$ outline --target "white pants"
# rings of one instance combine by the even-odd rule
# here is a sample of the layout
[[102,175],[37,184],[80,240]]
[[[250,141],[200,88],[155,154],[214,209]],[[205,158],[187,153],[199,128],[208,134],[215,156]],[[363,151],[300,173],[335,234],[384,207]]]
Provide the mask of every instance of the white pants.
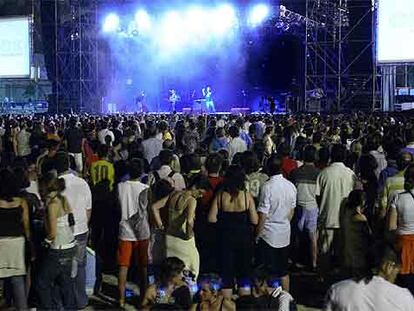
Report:
[[78,173],[82,173],[83,169],[83,157],[82,153],[69,153],[69,155],[74,157],[76,168],[76,169]]

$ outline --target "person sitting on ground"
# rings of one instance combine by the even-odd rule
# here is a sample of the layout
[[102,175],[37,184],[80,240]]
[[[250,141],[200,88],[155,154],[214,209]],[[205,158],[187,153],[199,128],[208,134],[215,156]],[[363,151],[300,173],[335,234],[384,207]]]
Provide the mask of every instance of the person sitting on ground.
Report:
[[241,294],[236,302],[237,306],[237,310],[266,310],[287,311],[294,310],[294,306],[295,306],[293,297],[287,292],[283,290],[280,285],[280,279],[272,277],[266,269],[262,266],[258,266],[253,271],[250,283],[246,284]]
[[199,278],[199,292],[195,295],[195,300],[198,301],[197,305],[196,310],[203,311],[218,311],[225,310],[229,311],[232,310],[236,310],[236,306],[235,302],[231,299],[227,299],[221,294],[220,289],[221,285],[220,281],[217,277],[213,276],[206,275]]
[[167,310],[169,309],[188,310],[192,304],[191,293],[189,288],[183,280],[182,274],[185,268],[185,265],[183,261],[176,257],[167,257],[161,265],[159,274],[156,283],[152,285],[147,289],[141,305],[141,310]]

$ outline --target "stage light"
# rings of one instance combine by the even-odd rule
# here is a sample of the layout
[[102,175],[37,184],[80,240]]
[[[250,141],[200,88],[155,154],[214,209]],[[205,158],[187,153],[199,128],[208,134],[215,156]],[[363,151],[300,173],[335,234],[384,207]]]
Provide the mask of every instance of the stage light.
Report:
[[143,33],[148,32],[151,28],[151,19],[149,15],[145,10],[142,9],[138,11],[135,16],[135,23],[138,31]]
[[254,6],[250,12],[248,20],[248,24],[254,27],[258,26],[259,25],[264,22],[267,17],[269,16],[270,12],[270,10],[268,6],[264,4],[259,4],[255,6]]
[[213,10],[211,18],[211,26],[214,33],[219,35],[227,33],[227,32],[237,25],[237,17],[234,7],[229,4],[224,4]]
[[183,21],[180,15],[175,11],[170,11],[166,13],[165,16],[163,24],[164,28],[170,32],[179,32],[181,29],[182,23]]
[[184,21],[182,17],[178,12],[174,11],[170,11],[165,14],[161,24],[160,31],[158,38],[161,47],[169,49],[170,51],[175,50],[182,46],[184,44],[186,32]]
[[117,14],[111,13],[104,19],[103,28],[103,32],[113,32],[117,30],[119,28],[120,24],[120,20]]
[[191,32],[193,34],[198,37],[200,37],[207,33],[206,25],[208,24],[209,12],[204,9],[200,7],[191,7],[186,11],[185,18],[185,27],[187,32]]

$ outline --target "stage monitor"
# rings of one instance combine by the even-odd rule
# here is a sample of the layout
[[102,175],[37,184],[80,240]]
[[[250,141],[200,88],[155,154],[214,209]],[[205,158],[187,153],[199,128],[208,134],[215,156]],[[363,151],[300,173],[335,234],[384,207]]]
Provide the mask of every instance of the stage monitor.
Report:
[[13,17],[9,18],[0,18],[0,78],[24,78],[30,76],[30,22],[28,17]]
[[377,63],[401,63],[414,62],[414,6],[414,0],[397,0],[393,1],[389,0],[378,0],[377,27]]

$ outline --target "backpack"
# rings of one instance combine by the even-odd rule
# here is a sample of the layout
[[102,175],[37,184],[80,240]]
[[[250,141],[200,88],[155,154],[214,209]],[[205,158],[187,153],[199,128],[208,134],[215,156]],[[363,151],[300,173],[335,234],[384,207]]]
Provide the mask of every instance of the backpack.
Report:
[[[174,183],[173,177],[176,173],[176,172],[172,170],[167,176],[166,178],[162,178],[168,181],[174,188],[175,181]],[[155,169],[153,172],[152,170],[153,177],[154,175],[154,180],[153,184],[154,184],[161,180],[161,178],[159,174]]]
[[139,204],[137,213],[131,216],[127,221],[134,233],[137,240],[144,240],[149,239],[150,235],[149,221],[148,216],[147,208],[148,204],[148,196],[150,190],[146,189],[139,194]]

